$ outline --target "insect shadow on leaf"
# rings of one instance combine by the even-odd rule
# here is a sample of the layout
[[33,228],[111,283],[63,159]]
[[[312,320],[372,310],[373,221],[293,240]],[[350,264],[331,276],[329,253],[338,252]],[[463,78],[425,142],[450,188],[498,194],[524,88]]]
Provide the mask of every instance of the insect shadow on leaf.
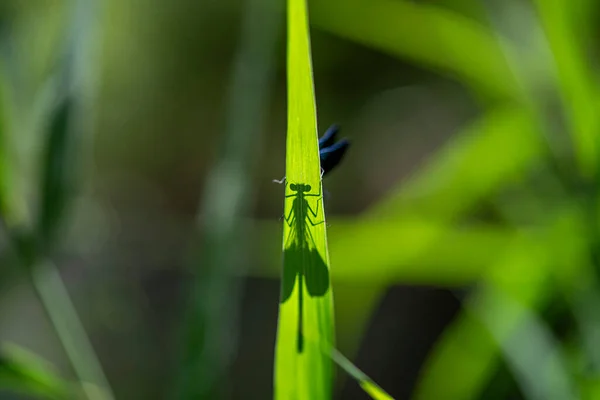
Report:
[[[280,303],[285,303],[290,297],[293,291],[296,280],[298,281],[298,321],[297,350],[300,354],[303,350],[303,300],[304,284],[310,297],[319,297],[324,296],[329,288],[329,271],[327,266],[316,247],[309,225],[316,226],[325,221],[315,221],[318,215],[319,203],[322,199],[321,193],[310,194],[311,186],[303,183],[289,184],[290,189],[293,193],[286,195],[286,198],[293,198],[291,208],[285,220],[290,228],[289,234],[286,240],[284,250],[284,261],[283,280]],[[316,211],[312,208],[307,199],[311,197],[317,198]]]

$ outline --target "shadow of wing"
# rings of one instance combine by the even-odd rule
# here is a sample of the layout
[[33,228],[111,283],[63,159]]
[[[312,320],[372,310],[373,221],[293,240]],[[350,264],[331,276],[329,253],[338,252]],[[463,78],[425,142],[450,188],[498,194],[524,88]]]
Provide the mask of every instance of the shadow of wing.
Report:
[[318,251],[314,249],[310,249],[309,251],[306,251],[305,268],[304,270],[305,274],[305,279],[307,290],[310,296],[317,297],[325,295],[325,294],[329,288],[329,271],[324,261]]
[[297,276],[302,269],[302,252],[296,245],[292,245],[284,250],[284,262],[282,282],[280,297],[280,303],[286,302],[290,297],[293,291],[296,279]]

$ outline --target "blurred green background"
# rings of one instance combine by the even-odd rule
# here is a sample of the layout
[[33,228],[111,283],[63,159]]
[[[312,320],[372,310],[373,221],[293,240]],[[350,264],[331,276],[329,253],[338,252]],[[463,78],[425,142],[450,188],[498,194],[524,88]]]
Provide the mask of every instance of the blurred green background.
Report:
[[[600,399],[599,180],[598,6],[592,0],[423,0],[309,1],[319,133],[336,122],[353,144],[342,164],[324,180],[338,348],[396,399]],[[286,91],[284,5],[270,0],[175,1],[3,0],[0,6],[0,76],[2,92],[0,143],[0,266],[0,342],[18,344],[52,363],[61,377],[73,382],[77,375],[63,341],[79,341],[56,332],[58,324],[52,317],[52,288],[47,297],[36,274],[41,259],[54,261],[116,399],[166,399],[177,385],[187,300],[203,273],[210,216],[202,206],[210,196],[208,177],[236,145],[226,142],[256,120],[237,112],[259,95],[244,85],[244,74],[268,74],[255,141],[255,163],[240,179],[250,187],[241,201],[247,206],[240,218],[244,243],[226,250],[243,254],[243,261],[220,276],[236,291],[222,317],[232,344],[220,377],[223,398],[260,399],[271,398],[281,259],[283,188],[271,182],[285,175]],[[54,104],[72,96],[77,99],[79,118],[64,156],[52,144]],[[9,389],[28,374],[15,374],[7,357],[0,372],[1,398],[21,399]],[[356,383],[339,372],[336,384],[336,399],[366,398]],[[264,19],[265,35],[244,27],[251,18]],[[257,59],[243,57],[251,44],[265,52]],[[34,250],[19,245],[22,232],[30,232]],[[63,187],[61,177],[74,173],[73,185]],[[59,303],[55,316],[70,318]]]

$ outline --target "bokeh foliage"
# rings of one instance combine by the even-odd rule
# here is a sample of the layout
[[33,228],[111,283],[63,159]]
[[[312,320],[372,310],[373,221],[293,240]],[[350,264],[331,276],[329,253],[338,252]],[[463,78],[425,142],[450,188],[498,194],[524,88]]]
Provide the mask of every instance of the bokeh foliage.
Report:
[[[307,2],[316,42],[330,43],[313,52],[319,120],[344,117],[356,144],[346,164],[331,181],[333,212],[327,214],[332,287],[355,284],[369,289],[359,301],[351,295],[336,297],[338,343],[346,354],[355,352],[369,318],[386,289],[395,285],[420,285],[469,290],[458,313],[431,350],[413,393],[413,398],[491,399],[490,389],[506,368],[514,384],[509,390],[529,399],[598,397],[598,259],[598,103],[596,19],[598,6],[592,1],[479,1],[334,0]],[[112,265],[152,264],[163,259],[178,259],[184,245],[159,252],[150,246],[119,246],[118,241],[158,231],[159,243],[184,242],[199,220],[210,218],[197,202],[212,195],[200,189],[212,168],[214,138],[224,130],[213,114],[232,115],[214,105],[225,96],[222,82],[229,82],[228,65],[238,48],[241,2],[212,4],[106,3],[101,20],[103,44],[96,82],[101,89],[94,110],[96,174],[80,194],[71,193],[60,175],[78,162],[58,155],[69,148],[48,131],[51,105],[63,97],[39,89],[64,63],[65,36],[59,34],[75,3],[55,1],[42,5],[4,7],[1,77],[0,207],[2,223],[3,288],[16,278],[5,272],[24,263],[16,250],[27,251],[27,275],[61,252],[91,259],[82,249],[96,249],[100,268],[87,278],[117,296],[103,295],[104,307],[127,314],[134,324],[138,285],[114,283],[123,272]],[[281,273],[280,193],[266,184],[283,169],[283,84],[274,83],[273,119],[268,126],[272,141],[255,150],[261,173],[245,172],[259,203],[255,214],[250,206],[237,215],[240,225],[251,226],[255,255],[246,265],[250,275],[277,281]],[[392,159],[411,156],[389,137],[402,134],[420,141],[419,132],[406,116],[397,125],[373,118],[361,126],[356,98],[384,91],[375,77],[386,63],[408,77],[383,80],[385,89],[407,86],[451,86],[453,96],[441,106],[432,99],[424,108],[437,129],[449,129],[450,138],[423,159],[411,159],[409,177],[383,170],[407,167]],[[122,369],[101,356],[119,397],[143,392],[148,377],[120,380]],[[92,352],[74,377],[105,386]],[[439,108],[452,109],[455,102],[468,104],[459,121],[446,127]],[[161,358],[157,345],[140,349],[135,370],[145,371],[141,361]],[[153,215],[153,206],[166,216],[163,224],[148,229],[144,216]],[[167,362],[156,362],[148,376],[161,376]],[[151,336],[152,328],[139,322],[138,336]],[[335,81],[350,70],[360,71],[359,78]],[[355,211],[350,217],[334,213],[346,205]],[[143,274],[141,267],[127,279],[136,283]],[[66,225],[89,236],[67,235]],[[242,125],[252,119],[242,114],[234,123]],[[55,393],[65,387],[57,382],[47,388]],[[85,310],[86,298],[72,286]],[[26,382],[33,374],[10,375]],[[117,185],[115,176],[134,176]],[[347,99],[332,90],[343,86]],[[179,235],[170,235],[166,227],[175,226]],[[133,206],[123,199],[132,190]],[[122,216],[117,224],[110,219],[113,213]],[[122,346],[137,342],[132,334]],[[89,326],[108,324],[88,319]],[[266,345],[261,354],[273,358]],[[105,223],[109,234],[98,233]],[[362,59],[377,60],[366,67]],[[403,112],[395,102],[393,113]],[[76,204],[88,206],[77,213]],[[256,214],[270,217],[256,221]]]

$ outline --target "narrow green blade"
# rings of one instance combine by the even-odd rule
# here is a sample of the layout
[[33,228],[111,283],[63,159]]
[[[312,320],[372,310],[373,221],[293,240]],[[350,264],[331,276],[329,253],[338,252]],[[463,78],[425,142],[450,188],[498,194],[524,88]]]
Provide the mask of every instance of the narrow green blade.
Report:
[[73,398],[76,386],[58,376],[50,364],[33,353],[12,343],[3,343],[0,347],[0,389],[33,396],[37,398],[50,399],[62,399]]
[[393,400],[393,398],[374,382],[363,372],[359,369],[338,351],[335,349],[330,349],[330,353],[333,360],[343,369],[358,382],[361,387],[372,399],[379,400]]
[[321,194],[320,165],[318,150],[318,142],[307,11],[305,0],[288,0],[288,129],[287,142],[284,238],[284,262],[276,350],[274,386],[275,399],[331,399],[333,372],[331,358],[320,350],[320,343],[333,343],[334,336],[332,295],[330,290],[329,265]]

